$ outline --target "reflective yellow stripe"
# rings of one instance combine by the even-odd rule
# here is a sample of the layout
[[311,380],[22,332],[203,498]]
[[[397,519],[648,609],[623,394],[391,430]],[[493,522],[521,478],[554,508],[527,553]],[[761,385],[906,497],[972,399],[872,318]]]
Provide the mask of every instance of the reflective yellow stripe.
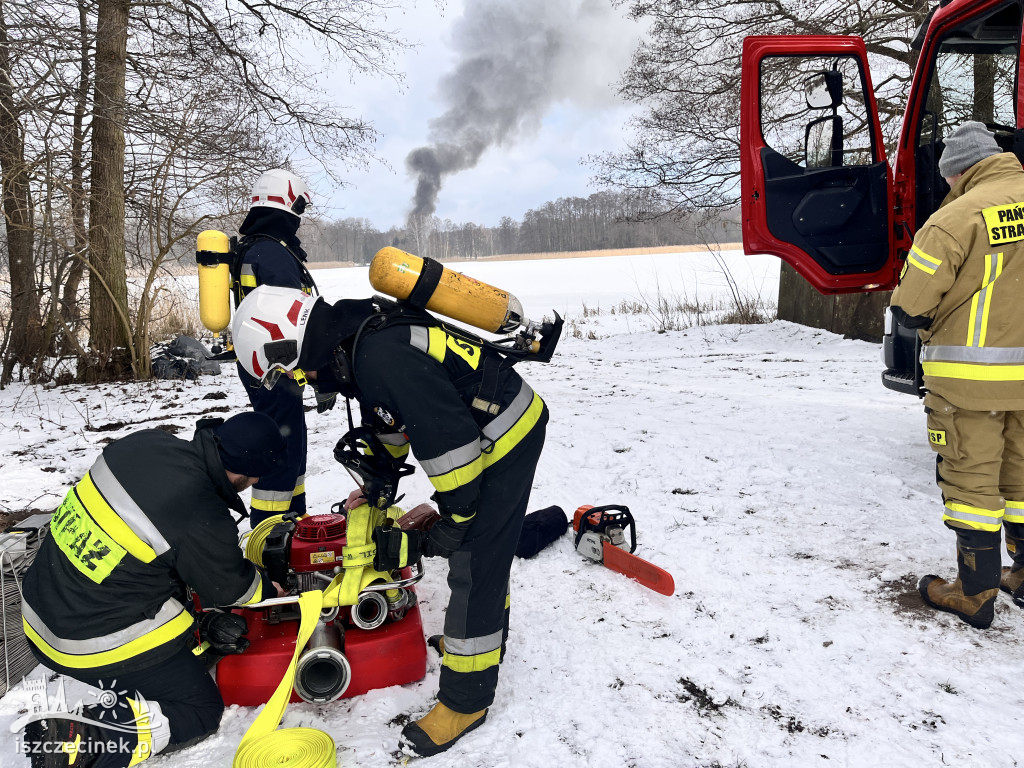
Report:
[[383,444],[385,448],[390,455],[395,458],[401,458],[407,456],[409,452],[409,445],[405,444],[400,446],[395,446],[387,444]]
[[482,454],[470,463],[440,475],[430,476],[429,479],[436,490],[443,492],[451,491],[474,480],[488,467],[494,464],[510,452],[530,431],[540,419],[544,405],[538,394],[534,393],[532,401],[522,417],[507,431],[494,442],[490,450]]
[[463,523],[467,522],[471,520],[475,517],[475,511],[472,514],[464,516],[462,515],[452,514],[451,519],[456,523]]
[[151,563],[157,556],[155,551],[132,531],[105,499],[96,487],[91,477],[91,473],[87,473],[76,487],[76,491],[92,517],[115,541],[135,557],[145,563]]
[[912,246],[911,252],[908,257],[907,262],[930,275],[933,275],[942,262],[920,250],[917,246]]
[[1004,510],[991,510],[953,502],[947,502],[944,506],[943,520],[955,522],[973,529],[987,531],[999,531],[1004,514]]
[[429,477],[431,484],[439,491],[444,492],[451,491],[476,479],[485,468],[484,455],[481,454],[470,463],[443,474]]
[[492,465],[509,453],[533,428],[539,420],[543,412],[544,405],[542,399],[535,392],[530,406],[519,420],[503,435],[496,440],[490,451],[483,454],[486,467]]
[[261,572],[256,568],[253,580],[248,588],[234,605],[242,606],[260,602],[263,590],[262,588],[263,580]]
[[[992,292],[991,284],[1001,271],[1001,253],[996,256],[989,256],[986,261],[980,317],[978,343],[974,346],[984,346],[987,332],[987,327],[992,301]],[[972,346],[969,339],[968,346]]]
[[134,699],[126,698],[133,713],[137,733],[138,743],[132,754],[129,768],[148,759],[153,754],[152,732],[151,728],[150,713],[139,705]]
[[467,656],[454,655],[446,651],[444,654],[442,664],[455,672],[465,673],[482,671],[499,664],[500,660],[500,648],[480,654]]
[[447,336],[441,328],[437,327],[430,327],[428,330],[428,341],[427,354],[442,364],[445,357],[447,346]]
[[458,355],[474,370],[478,369],[481,359],[481,347],[452,336],[447,336],[446,346]]
[[303,483],[296,486],[292,493],[293,498],[295,496],[301,495],[305,493],[305,487]]
[[922,362],[923,373],[927,376],[974,381],[1024,381],[1024,365],[999,365],[1001,366],[962,363],[933,362]]
[[254,497],[250,499],[250,508],[258,510],[272,512],[284,512],[289,510],[291,505],[291,498],[284,500],[269,500],[259,499]]
[[1004,515],[1004,521],[1012,523],[1024,523],[1024,502],[1020,501],[1006,501],[1006,509]]
[[256,279],[254,275],[242,274],[240,277],[240,282],[243,287],[249,288],[253,288],[257,286]]
[[50,527],[50,533],[65,558],[82,574],[97,584],[102,583],[123,558],[127,552],[97,524],[72,488],[54,515]]
[[87,654],[66,654],[50,646],[28,623],[23,616],[23,626],[26,635],[44,655],[63,666],[75,669],[86,669],[104,666],[126,661],[171,641],[192,628],[193,622],[192,616],[184,609],[176,617],[154,630],[111,650]]
[[966,347],[984,347],[987,334],[987,326],[991,308],[994,289],[993,285],[996,279],[1002,274],[1003,266],[1003,252],[986,255],[985,268],[982,286],[972,297],[971,308]]
[[510,607],[510,594],[506,595],[505,605],[505,609],[508,610]]

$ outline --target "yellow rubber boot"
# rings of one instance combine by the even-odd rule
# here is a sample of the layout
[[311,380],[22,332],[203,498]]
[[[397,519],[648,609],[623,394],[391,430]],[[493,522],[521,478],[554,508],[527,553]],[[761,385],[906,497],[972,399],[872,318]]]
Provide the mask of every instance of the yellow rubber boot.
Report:
[[470,714],[456,713],[439,701],[429,713],[419,720],[407,724],[403,729],[399,744],[403,752],[412,756],[431,756],[447,750],[464,735],[476,728],[485,721],[487,713],[486,709]]

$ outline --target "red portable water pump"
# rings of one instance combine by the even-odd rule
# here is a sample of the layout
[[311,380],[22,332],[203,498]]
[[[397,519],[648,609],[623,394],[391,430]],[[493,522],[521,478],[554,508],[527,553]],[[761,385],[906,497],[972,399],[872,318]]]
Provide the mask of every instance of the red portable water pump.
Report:
[[[426,672],[426,647],[420,614],[412,585],[423,575],[419,567],[392,574],[393,581],[368,584],[360,593],[356,605],[325,609],[312,636],[297,663],[292,701],[323,703],[361,694],[369,690],[421,680]],[[333,513],[258,525],[245,543],[247,557],[264,566],[272,579],[292,594],[326,587],[341,570],[342,550],[346,543],[347,519],[336,504]],[[300,617],[297,603],[279,599],[267,608],[235,610],[248,622],[250,647],[242,654],[223,657],[216,666],[217,682],[225,703],[252,706],[266,703],[285,674],[294,652]]]

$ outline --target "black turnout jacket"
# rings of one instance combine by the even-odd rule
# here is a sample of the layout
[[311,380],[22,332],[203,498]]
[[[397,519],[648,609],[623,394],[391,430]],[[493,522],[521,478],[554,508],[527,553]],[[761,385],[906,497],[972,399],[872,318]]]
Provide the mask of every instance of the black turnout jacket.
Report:
[[23,615],[25,631],[41,661],[53,669],[73,676],[76,670],[87,670],[92,675],[139,669],[161,661],[192,642],[193,617],[185,587],[193,589],[206,607],[250,604],[276,594],[266,574],[242,557],[230,508],[244,513],[244,506],[226,477],[212,431],[200,428],[190,442],[157,429],[139,431],[108,445],[82,480],[70,490],[52,520],[50,533],[25,577]]

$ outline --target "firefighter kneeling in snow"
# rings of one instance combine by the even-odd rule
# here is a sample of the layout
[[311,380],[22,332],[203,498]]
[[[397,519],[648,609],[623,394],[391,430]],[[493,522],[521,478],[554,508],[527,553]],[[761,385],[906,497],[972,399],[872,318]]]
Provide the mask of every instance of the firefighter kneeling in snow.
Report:
[[[926,604],[954,614],[975,628],[987,628],[994,619],[994,605],[1000,586],[1024,606],[1024,324],[1020,319],[1021,286],[1024,282],[1024,170],[1015,154],[1002,152],[985,124],[968,121],[947,136],[938,169],[952,188],[941,206],[917,233],[901,281],[891,299],[893,313],[906,327],[918,328],[923,344],[921,359],[927,393],[924,400],[930,444],[937,454],[937,475],[944,502],[943,522],[957,534],[958,577],[952,583],[931,574],[920,581],[919,590]],[[1001,570],[1000,528],[1005,528],[1006,546],[1014,564]]]
[[253,291],[238,308],[231,331],[239,360],[249,373],[271,386],[282,374],[314,381],[320,393],[338,392],[360,402],[363,425],[372,429],[393,456],[406,456],[410,447],[436,490],[434,497],[442,517],[428,532],[378,528],[374,532],[376,569],[395,570],[425,555],[448,558],[450,595],[442,638],[436,643],[443,656],[437,705],[426,715],[402,728],[401,747],[411,754],[425,756],[440,753],[482,723],[493,700],[508,629],[509,577],[549,416],[542,400],[495,351],[450,335],[424,312],[419,321],[388,322],[387,312],[377,316],[371,300],[343,300],[331,305],[296,290],[264,286]]
[[[245,515],[246,509],[238,494],[279,464],[286,447],[277,425],[266,415],[248,412],[230,418],[201,420],[191,443],[154,428],[137,432],[108,445],[82,480],[69,493],[53,517],[50,532],[23,581],[23,616],[25,632],[40,663],[102,692],[101,704],[85,708],[86,723],[54,716],[28,724],[24,741],[35,768],[63,767],[122,768],[155,754],[185,747],[217,731],[224,704],[196,644],[188,588],[197,592],[204,607],[244,605],[279,595],[279,589],[262,570],[243,558],[231,509]],[[244,620],[232,613],[208,612],[200,619],[200,638],[211,644],[207,652],[222,655],[245,650]],[[138,727],[100,728],[101,724],[133,724]]]

